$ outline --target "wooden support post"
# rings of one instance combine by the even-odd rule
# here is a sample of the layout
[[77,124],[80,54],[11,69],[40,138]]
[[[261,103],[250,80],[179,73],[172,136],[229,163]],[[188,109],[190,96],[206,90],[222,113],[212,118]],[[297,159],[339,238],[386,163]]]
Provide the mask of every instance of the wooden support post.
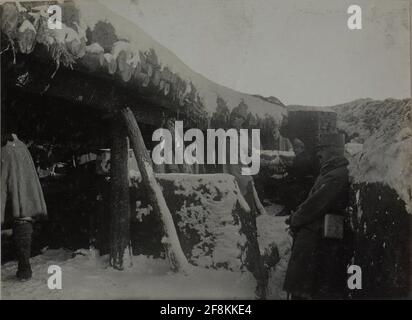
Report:
[[173,271],[179,271],[185,273],[190,272],[191,267],[186,258],[181,247],[175,227],[174,222],[159,185],[156,179],[153,171],[151,159],[144,143],[141,133],[134,115],[129,108],[125,108],[121,112],[130,141],[131,146],[134,152],[142,178],[143,183],[147,189],[150,203],[152,206],[155,213],[159,215],[162,222],[163,236],[162,242],[165,247],[166,253]]
[[125,251],[129,244],[130,222],[130,205],[128,171],[128,146],[126,132],[120,119],[114,119],[111,125],[111,140],[110,195],[110,263],[113,268],[123,270],[123,258]]

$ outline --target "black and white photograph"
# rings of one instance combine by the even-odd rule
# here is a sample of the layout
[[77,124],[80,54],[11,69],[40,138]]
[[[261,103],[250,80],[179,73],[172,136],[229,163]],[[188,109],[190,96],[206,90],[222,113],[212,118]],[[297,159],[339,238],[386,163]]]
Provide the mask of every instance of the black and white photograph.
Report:
[[[234,314],[252,316],[255,311],[245,300],[412,300],[412,187],[411,16],[412,0],[85,0],[33,1],[0,1],[1,121],[1,300],[164,300],[154,314],[193,317],[198,313],[214,316]],[[203,308],[173,306],[174,300],[202,300]],[[210,300],[222,300],[222,304],[208,305]]]

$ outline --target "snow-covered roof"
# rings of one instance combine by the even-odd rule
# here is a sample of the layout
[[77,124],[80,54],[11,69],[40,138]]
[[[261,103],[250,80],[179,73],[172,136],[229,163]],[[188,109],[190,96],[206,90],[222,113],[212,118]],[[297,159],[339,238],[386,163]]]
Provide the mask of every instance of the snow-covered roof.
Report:
[[[177,105],[190,105],[209,114],[215,112],[217,96],[223,98],[231,109],[235,107],[242,101],[248,105],[251,112],[263,116],[268,114],[279,120],[285,112],[285,108],[282,103],[276,99],[264,99],[252,95],[241,93],[213,82],[188,67],[172,52],[157,42],[139,27],[136,21],[131,21],[119,15],[95,0],[75,0],[63,2],[63,28],[60,30],[47,28],[47,5],[42,5],[31,3],[10,3],[2,6],[2,31],[19,44],[16,48],[21,52],[28,54],[32,52],[38,43],[46,45],[50,54],[57,61],[74,68],[81,66],[89,68],[92,72],[105,72],[113,75],[113,81],[121,81],[133,83],[141,90],[149,90]],[[96,71],[96,61],[98,66]]]

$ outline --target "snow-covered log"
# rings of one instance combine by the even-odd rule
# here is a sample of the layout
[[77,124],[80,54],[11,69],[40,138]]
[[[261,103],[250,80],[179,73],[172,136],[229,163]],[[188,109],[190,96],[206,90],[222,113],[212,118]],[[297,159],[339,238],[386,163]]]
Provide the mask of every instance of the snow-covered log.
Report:
[[124,51],[120,52],[117,58],[118,72],[121,76],[122,80],[126,82],[130,80],[133,72],[133,68],[130,62],[131,56],[131,55]]
[[116,72],[117,68],[117,62],[113,55],[109,53],[104,53],[100,58],[100,62],[101,66],[109,72],[109,74],[113,74]]
[[17,28],[19,20],[19,14],[16,6],[12,3],[5,3],[3,6],[2,10],[1,21],[1,26],[2,32],[4,32],[7,36],[11,38],[12,37],[17,33]]
[[131,49],[129,43],[122,41],[118,41],[113,45],[112,52],[113,57],[117,60],[117,72],[121,75],[122,80],[126,82],[130,80],[137,62],[138,61],[134,58],[134,54]]
[[25,20],[19,28],[18,31],[18,41],[19,47],[21,52],[27,54],[33,51],[35,45],[36,35],[36,30],[32,23],[30,21],[26,20]]
[[104,59],[103,54],[104,56],[104,49],[97,43],[93,43],[85,47],[85,53],[81,59],[80,59],[83,65],[87,67],[90,71],[95,71],[103,65],[103,63],[102,59]]
[[71,28],[67,28],[67,34],[66,39],[65,39],[68,50],[75,58],[80,58],[84,56],[86,52],[86,40],[84,36],[83,37],[81,32],[79,33],[75,31],[75,30]]

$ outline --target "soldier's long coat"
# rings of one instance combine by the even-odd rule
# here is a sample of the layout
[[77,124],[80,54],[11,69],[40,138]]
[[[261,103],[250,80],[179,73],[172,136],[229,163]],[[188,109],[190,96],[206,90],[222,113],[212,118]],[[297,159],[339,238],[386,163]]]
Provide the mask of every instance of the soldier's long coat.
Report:
[[286,275],[284,286],[285,291],[296,295],[317,298],[336,298],[341,294],[345,283],[346,270],[344,240],[326,239],[322,236],[324,219],[325,214],[340,214],[344,215],[347,204],[349,182],[347,166],[349,161],[342,157],[334,157],[321,167],[320,173],[306,200],[302,203],[291,217],[291,227],[295,232],[293,247]]
[[[14,140],[9,142],[1,148],[1,225],[10,226],[14,219],[19,218],[30,218],[47,214],[46,204],[45,203],[42,190],[32,158],[29,151],[23,142],[22,142],[14,135]],[[10,210],[6,210],[6,204],[10,206]]]

